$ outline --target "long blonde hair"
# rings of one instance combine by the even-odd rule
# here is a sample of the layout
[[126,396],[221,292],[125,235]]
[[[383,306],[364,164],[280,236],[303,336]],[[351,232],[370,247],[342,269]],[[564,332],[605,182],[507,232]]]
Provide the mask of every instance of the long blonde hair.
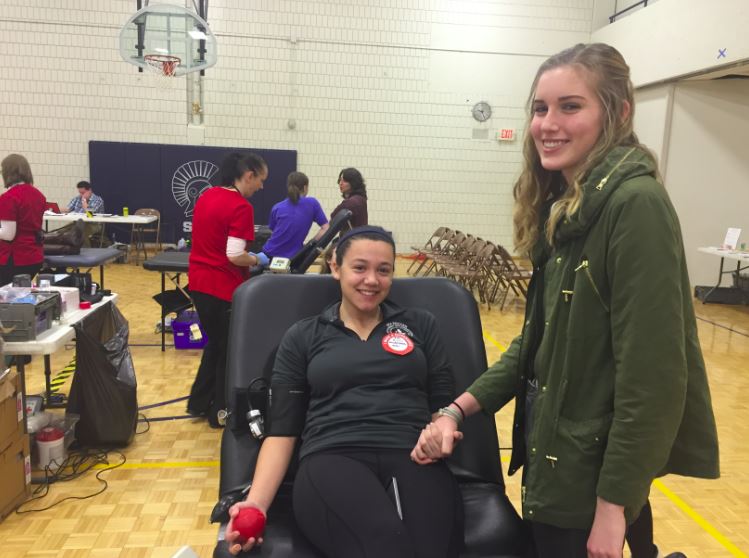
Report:
[[[639,146],[649,153],[639,142],[633,130],[634,104],[633,87],[630,78],[629,68],[622,56],[614,47],[601,43],[579,44],[550,57],[539,68],[532,85],[527,104],[528,118],[523,146],[524,165],[513,191],[515,202],[513,214],[515,247],[520,253],[527,253],[535,245],[541,233],[541,209],[550,198],[560,196],[552,205],[544,233],[548,242],[553,245],[553,234],[560,219],[570,217],[579,209],[583,196],[582,183],[591,169],[600,163],[611,149],[617,146]],[[572,184],[567,185],[560,171],[551,171],[544,169],[530,132],[530,124],[533,117],[532,107],[539,78],[550,69],[568,66],[581,69],[591,80],[590,86],[596,93],[602,107],[602,131],[596,143],[576,171]],[[625,103],[629,103],[629,112],[625,111]]]

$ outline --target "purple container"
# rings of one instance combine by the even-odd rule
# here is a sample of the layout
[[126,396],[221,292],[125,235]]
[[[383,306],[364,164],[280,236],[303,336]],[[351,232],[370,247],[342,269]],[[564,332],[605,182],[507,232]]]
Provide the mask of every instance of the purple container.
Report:
[[[171,324],[174,337],[174,345],[176,349],[201,349],[207,344],[208,340],[207,336],[201,325],[196,311],[183,311],[178,316]],[[196,325],[201,335],[197,335],[193,326]]]

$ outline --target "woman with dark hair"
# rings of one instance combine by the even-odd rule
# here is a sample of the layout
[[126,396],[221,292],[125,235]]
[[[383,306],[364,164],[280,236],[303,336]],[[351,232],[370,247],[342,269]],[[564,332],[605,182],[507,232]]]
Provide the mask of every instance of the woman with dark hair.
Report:
[[309,179],[304,173],[295,171],[289,174],[287,181],[287,198],[273,206],[268,225],[272,231],[272,235],[266,242],[263,248],[263,252],[270,259],[277,256],[290,258],[300,251],[314,221],[321,227],[314,238],[318,238],[328,229],[328,221],[318,200],[308,196],[309,184]]
[[[517,251],[529,255],[534,267],[521,334],[488,370],[451,404],[456,416],[495,412],[515,398],[510,475],[523,467],[522,508],[539,558],[622,558],[625,536],[635,558],[655,558],[659,552],[653,543],[648,496],[653,479],[668,473],[705,478],[719,477],[718,440],[705,367],[700,348],[679,220],[659,177],[655,158],[633,133],[634,95],[628,66],[619,51],[605,44],[580,44],[548,58],[538,70],[529,97],[523,168],[514,188],[514,234]],[[412,455],[419,464],[450,455],[460,422],[443,415],[425,429]]]
[[[333,276],[340,282],[341,300],[329,306],[321,314],[299,321],[286,332],[278,349],[271,379],[274,405],[269,410],[269,429],[261,447],[247,500],[232,506],[225,536],[232,554],[248,550],[262,540],[241,541],[233,523],[241,508],[254,508],[266,514],[290,464],[297,439],[301,436],[300,459],[293,490],[293,508],[298,527],[326,558],[457,558],[462,541],[462,500],[455,480],[444,462],[418,466],[408,457],[421,429],[454,395],[453,377],[433,314],[418,308],[399,307],[388,299],[395,266],[395,244],[390,234],[380,227],[361,227],[341,234],[333,264]],[[387,493],[395,478],[401,489],[402,517]]]
[[201,322],[208,338],[187,404],[188,413],[195,416],[207,416],[211,427],[219,427],[218,413],[225,408],[225,378],[226,354],[232,295],[237,286],[250,277],[248,268],[269,263],[264,255],[247,252],[247,247],[254,239],[254,220],[253,207],[246,199],[262,188],[269,171],[265,162],[259,155],[232,153],[225,158],[220,167],[221,184],[205,191],[196,201],[192,224],[192,249],[190,253],[188,271],[190,292]]
[[345,168],[340,173],[338,179],[338,183],[343,199],[343,201],[335,208],[331,214],[331,220],[335,217],[337,213],[344,209],[348,209],[353,213],[349,221],[350,227],[354,228],[368,224],[367,198],[366,185],[362,175],[356,168]]
[[29,164],[24,156],[17,154],[11,154],[4,158],[0,164],[4,185],[6,190],[0,197],[0,286],[10,283],[15,275],[24,274],[35,276],[42,267],[44,257],[42,239],[42,227],[46,198],[33,184],[33,178]]

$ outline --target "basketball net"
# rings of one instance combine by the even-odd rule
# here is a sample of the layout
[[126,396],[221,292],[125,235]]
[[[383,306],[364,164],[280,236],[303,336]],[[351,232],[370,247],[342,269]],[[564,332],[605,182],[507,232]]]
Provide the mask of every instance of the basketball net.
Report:
[[177,82],[175,80],[177,69],[181,62],[179,57],[170,55],[152,54],[144,55],[145,67],[145,72],[153,76],[159,87],[164,88],[170,88]]

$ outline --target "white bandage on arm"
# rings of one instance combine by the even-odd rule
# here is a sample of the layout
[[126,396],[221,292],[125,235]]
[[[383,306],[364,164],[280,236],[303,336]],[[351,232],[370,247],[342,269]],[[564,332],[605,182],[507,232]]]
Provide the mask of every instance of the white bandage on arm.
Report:
[[226,250],[226,254],[227,258],[230,258],[240,256],[246,251],[246,240],[235,237],[229,236],[227,239]]
[[16,222],[12,221],[0,220],[0,240],[11,241],[15,238],[16,232]]

